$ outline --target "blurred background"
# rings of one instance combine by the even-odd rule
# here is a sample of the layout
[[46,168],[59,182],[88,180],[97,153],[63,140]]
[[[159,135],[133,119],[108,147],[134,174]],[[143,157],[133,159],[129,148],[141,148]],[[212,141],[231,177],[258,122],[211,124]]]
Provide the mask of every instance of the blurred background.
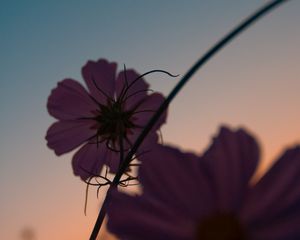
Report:
[[[87,216],[84,215],[85,184],[73,175],[71,164],[72,153],[59,157],[46,147],[45,136],[47,129],[55,120],[48,115],[46,107],[47,97],[58,81],[70,77],[82,82],[81,67],[89,60],[104,58],[119,63],[119,70],[125,63],[128,68],[134,68],[141,73],[154,69],[162,69],[182,76],[188,69],[206,50],[244,18],[268,1],[262,0],[198,0],[140,1],[134,0],[120,1],[82,0],[64,1],[19,1],[1,1],[0,16],[0,114],[0,239],[11,240],[79,240],[88,239],[97,215],[103,194],[97,200],[96,189],[91,189],[88,202]],[[162,129],[164,142],[199,153],[205,150],[221,123],[234,127],[244,126],[259,138],[262,151],[262,170],[287,147],[300,141],[300,114],[299,109],[300,77],[300,1],[292,0],[261,20],[219,53],[197,73],[170,106],[167,124]],[[180,78],[175,79],[159,74],[154,74],[147,77],[152,89],[168,94]]]

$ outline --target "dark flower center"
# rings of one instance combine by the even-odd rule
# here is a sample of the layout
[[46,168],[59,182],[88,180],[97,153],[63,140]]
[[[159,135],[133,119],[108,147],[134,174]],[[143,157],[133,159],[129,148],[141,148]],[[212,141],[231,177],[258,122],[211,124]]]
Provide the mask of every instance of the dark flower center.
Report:
[[101,140],[106,140],[110,141],[114,144],[116,142],[120,140],[120,138],[125,138],[127,133],[129,129],[135,126],[132,121],[132,111],[124,111],[123,104],[117,101],[115,102],[110,102],[110,100],[106,106],[102,105],[101,104],[99,114],[96,118],[96,120],[99,124],[97,135],[101,137]]
[[201,221],[197,227],[196,239],[207,240],[246,240],[247,238],[246,233],[243,227],[235,216],[231,214],[214,214],[216,215],[209,216],[205,218]]

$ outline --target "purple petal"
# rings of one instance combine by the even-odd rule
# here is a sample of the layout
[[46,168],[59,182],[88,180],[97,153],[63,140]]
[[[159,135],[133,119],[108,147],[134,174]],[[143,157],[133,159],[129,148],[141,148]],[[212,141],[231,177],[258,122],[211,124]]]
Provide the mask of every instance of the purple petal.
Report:
[[[126,100],[126,109],[130,109],[134,108],[137,104],[138,103],[147,96],[147,92],[149,85],[142,78],[135,81],[140,75],[133,70],[132,69],[128,69],[127,71],[126,69],[126,76],[124,71],[121,71],[118,76],[116,82],[116,92],[118,97],[120,97],[121,93],[123,95],[124,94],[124,90],[127,89],[124,97]],[[126,82],[127,79],[127,84]]]
[[259,152],[258,146],[254,138],[250,136],[247,132],[241,129],[237,131],[233,131],[225,127],[222,127],[218,136],[214,139],[212,144],[203,156],[203,160],[207,167],[206,171],[212,183],[219,210],[224,211],[237,211],[241,205],[243,200],[244,194],[247,189],[249,181],[255,170],[258,162]]
[[[282,156],[253,188],[249,192],[247,196],[244,208],[241,214],[245,222],[253,229],[260,234],[272,235],[275,238],[265,238],[268,239],[277,239],[272,231],[282,237],[278,239],[300,239],[300,186],[300,146],[296,147],[286,151]],[[290,236],[298,236],[294,238],[287,238]]]
[[[137,151],[138,154],[142,152],[149,151],[152,149],[152,145],[154,144],[155,146],[158,142],[158,134],[150,131],[150,132],[145,138],[142,142],[140,146]],[[141,133],[143,129],[135,129],[130,133],[128,133],[127,138],[124,145],[126,149],[131,148],[138,138]]]
[[85,89],[77,82],[71,79],[66,79],[60,82],[59,82],[57,88],[53,89],[48,99],[47,107],[49,114],[58,119],[64,120],[68,120],[75,119],[82,117],[88,117],[93,116],[92,112],[97,108],[96,104],[92,100]]
[[214,201],[212,198],[212,190],[207,178],[206,177],[199,158],[193,154],[189,153],[183,153],[175,148],[159,145],[158,144],[148,152],[144,154],[139,158],[142,163],[139,174],[141,183],[143,187],[143,194],[145,198],[155,196],[156,199],[164,204],[164,207],[170,209],[179,215],[186,215],[187,217],[195,220],[201,218],[201,216],[209,214],[214,208]]
[[117,64],[115,62],[109,63],[107,60],[101,59],[96,62],[92,61],[87,62],[87,63],[82,69],[82,75],[85,81],[92,96],[100,103],[105,105],[107,102],[107,97],[112,98],[114,97],[115,87],[115,81]]
[[258,227],[253,227],[249,229],[252,233],[252,239],[273,240],[299,240],[300,238],[300,232],[299,228],[300,224],[300,212],[299,201],[297,209],[291,209],[291,214],[286,214],[285,216],[281,216],[274,219],[270,221],[262,223],[261,220],[259,223],[262,225]]
[[96,133],[95,129],[92,129],[91,127],[95,121],[87,120],[74,120],[72,121],[60,121],[56,122],[50,126],[47,132],[46,137],[48,147],[54,150],[56,155],[60,155],[64,153],[68,152],[74,149],[86,141]]
[[119,163],[119,159],[114,159],[119,156],[107,149],[105,145],[103,144],[98,144],[98,146],[94,143],[88,143],[79,150],[74,156],[72,160],[73,171],[75,175],[80,176],[83,180],[87,180],[89,177],[100,174],[104,164],[107,164],[108,166],[116,164],[113,162]]
[[[148,122],[164,101],[165,99],[163,95],[159,93],[154,93],[150,95],[146,97],[145,97],[137,109],[133,116],[134,120],[134,124],[139,125],[137,126],[145,127]],[[167,112],[166,110],[161,116],[152,129],[154,131],[160,128],[161,125],[166,122]]]
[[170,239],[177,240],[186,240],[193,239],[194,224],[190,219],[177,215],[169,209],[165,207],[163,203],[156,200],[155,196],[144,198],[145,197],[130,196],[114,190],[110,194],[110,202],[107,209],[108,217],[108,229],[122,239],[140,239],[151,240],[155,239],[160,240]]
[[120,157],[119,153],[112,151],[105,146],[107,154],[106,152],[106,160],[105,164],[109,167],[109,171],[112,173],[116,173],[118,171],[120,163]]

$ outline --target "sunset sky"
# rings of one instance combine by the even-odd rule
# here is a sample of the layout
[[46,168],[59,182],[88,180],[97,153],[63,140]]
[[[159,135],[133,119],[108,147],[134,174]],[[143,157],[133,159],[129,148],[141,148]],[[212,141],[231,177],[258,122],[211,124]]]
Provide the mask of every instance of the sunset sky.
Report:
[[[38,240],[81,240],[89,238],[102,199],[97,199],[95,188],[90,191],[87,217],[83,212],[86,185],[73,175],[71,164],[72,153],[57,157],[46,145],[45,136],[47,129],[54,120],[47,114],[46,103],[50,92],[60,80],[70,77],[82,82],[81,67],[89,60],[104,58],[119,63],[119,70],[125,64],[141,73],[154,69],[162,69],[182,76],[204,52],[244,18],[268,1],[262,0],[197,0],[141,1],[133,0],[119,1],[83,0],[61,1],[15,1],[1,2],[0,15],[0,111],[1,115],[0,128],[0,239],[18,240],[22,231],[27,228],[34,230]],[[263,162],[269,163],[288,146],[300,142],[300,47],[300,1],[292,0],[262,19],[220,52],[196,74],[171,104],[167,123],[162,129],[164,142],[199,153],[205,149],[222,123],[234,127],[244,126],[258,138],[261,144]],[[168,94],[181,77],[172,78],[159,74],[154,74],[146,78],[152,89]]]

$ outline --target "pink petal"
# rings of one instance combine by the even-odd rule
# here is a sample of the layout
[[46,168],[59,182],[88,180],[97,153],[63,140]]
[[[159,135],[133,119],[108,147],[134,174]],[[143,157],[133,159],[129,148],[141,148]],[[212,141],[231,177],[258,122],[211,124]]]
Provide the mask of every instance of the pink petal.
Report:
[[96,104],[92,100],[85,89],[77,82],[71,79],[66,79],[60,82],[59,82],[57,88],[53,89],[48,99],[47,107],[50,115],[58,119],[64,120],[68,120],[75,119],[82,117],[89,117],[93,116],[92,112],[97,108]]
[[193,231],[195,227],[191,219],[186,218],[183,216],[179,216],[170,209],[166,208],[163,203],[156,200],[154,196],[145,198],[143,197],[139,197],[129,196],[123,193],[114,190],[110,192],[110,202],[107,209],[108,217],[108,229],[122,239],[135,239],[154,240],[152,239],[161,240],[169,239],[178,240],[186,240],[193,239]]
[[65,121],[60,121],[56,122],[50,126],[47,132],[46,137],[48,147],[55,151],[56,155],[60,155],[64,153],[68,152],[74,149],[86,141],[96,133],[95,129],[92,129],[91,127],[95,121],[87,120],[77,120],[69,121]]
[[[246,200],[245,205],[241,214],[245,222],[259,233],[268,235],[272,231],[283,237],[278,239],[290,239],[288,237],[292,232],[296,237],[291,239],[300,239],[300,186],[300,145],[294,148],[286,151],[259,182],[249,191]],[[276,237],[268,239],[277,239]]]
[[214,208],[214,199],[212,199],[212,190],[204,171],[199,158],[193,154],[189,153],[184,153],[174,148],[157,144],[155,148],[154,144],[152,149],[139,157],[142,163],[139,174],[141,183],[143,187],[143,194],[145,198],[154,196],[160,202],[164,203],[165,207],[170,209],[179,215],[183,215],[195,220],[201,218],[201,216],[209,214]]
[[[87,62],[87,63],[82,69],[82,75],[85,81],[92,96],[100,103],[106,105],[107,101],[107,96],[113,99],[115,90],[115,81],[117,64],[115,62],[109,63],[106,59],[101,59],[96,62],[92,61]],[[95,82],[94,84],[93,79]]]
[[119,159],[116,153],[110,151],[104,144],[100,144],[92,143],[88,143],[81,148],[74,156],[72,160],[72,163],[74,174],[81,177],[83,180],[87,180],[89,177],[100,174],[104,164],[106,164],[109,166],[112,164],[119,163]]
[[[140,75],[132,69],[128,69],[127,71],[126,69],[126,76],[124,71],[121,71],[118,76],[116,82],[116,88],[117,96],[120,97],[121,93],[127,88],[126,93],[123,99],[123,100],[126,99],[126,107],[127,109],[131,109],[135,107],[139,102],[147,96],[147,92],[149,85],[142,78],[133,83]],[[127,78],[127,82],[126,84],[126,80]]]
[[[164,101],[165,99],[163,95],[159,93],[154,93],[150,95],[144,98],[144,99],[136,110],[136,111],[133,116],[134,121],[132,122],[137,125],[143,127],[145,127],[148,122],[161,105]],[[165,111],[161,116],[152,129],[154,131],[155,131],[160,128],[162,124],[166,122],[167,115],[167,111]]]
[[203,156],[203,160],[207,167],[206,171],[212,183],[218,207],[217,210],[224,211],[237,211],[241,205],[243,200],[244,194],[247,189],[249,181],[255,170],[258,162],[259,152],[258,146],[254,138],[250,136],[247,132],[241,129],[237,131],[233,131],[225,127],[222,127],[218,136],[214,139],[212,144]]

